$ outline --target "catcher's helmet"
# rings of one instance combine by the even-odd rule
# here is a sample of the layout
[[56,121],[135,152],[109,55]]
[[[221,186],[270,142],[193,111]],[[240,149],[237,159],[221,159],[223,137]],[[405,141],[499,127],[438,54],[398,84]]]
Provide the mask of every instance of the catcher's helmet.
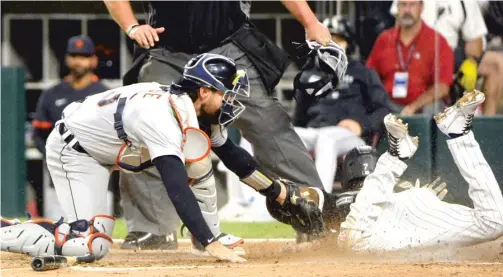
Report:
[[317,99],[324,98],[332,89],[337,87],[342,81],[343,76],[345,75],[348,63],[345,51],[340,46],[333,42],[332,42],[327,46],[323,46],[315,42],[308,41],[307,44],[310,49],[307,61],[304,65],[301,70],[296,76],[294,80],[294,87],[296,100],[300,102],[305,96]]
[[346,19],[342,17],[338,16],[332,16],[334,17],[327,18],[322,22],[328,29],[332,35],[337,35],[343,37],[347,41],[348,45],[346,52],[347,54],[351,54],[354,52],[356,43],[354,30],[350,22]]
[[341,186],[347,191],[361,188],[357,186],[359,186],[365,177],[374,171],[378,158],[375,149],[370,146],[363,145],[354,148],[348,152],[344,160],[341,175]]
[[193,100],[197,99],[200,87],[205,87],[224,92],[222,100],[223,102],[218,115],[218,121],[222,126],[226,126],[233,122],[245,109],[244,105],[239,101],[235,99],[237,95],[249,97],[249,83],[246,71],[242,70],[237,70],[236,66],[233,60],[221,55],[204,53],[192,59],[186,64],[182,78],[179,83],[171,85],[174,91],[182,91],[189,94]]

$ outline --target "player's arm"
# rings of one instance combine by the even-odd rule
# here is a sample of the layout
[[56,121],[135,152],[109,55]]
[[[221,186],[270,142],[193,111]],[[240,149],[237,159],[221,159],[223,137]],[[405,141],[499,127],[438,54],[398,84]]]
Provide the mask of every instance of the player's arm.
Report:
[[308,114],[308,110],[311,105],[315,102],[313,98],[308,97],[306,94],[302,93],[303,94],[298,95],[299,99],[296,99],[296,105],[294,113],[293,121],[293,125],[295,126],[302,127],[306,127],[307,124],[309,119]]
[[330,41],[331,37],[330,33],[327,28],[318,20],[316,16],[312,11],[307,2],[303,0],[297,1],[282,0],[281,2],[294,17],[302,24],[306,31],[306,38],[310,40],[314,40],[323,45],[327,45]]
[[213,147],[212,150],[217,155],[227,168],[236,174],[240,178],[242,182],[246,184],[268,198],[276,201],[280,204],[283,204],[286,196],[286,189],[281,184],[270,179],[258,170],[258,165],[252,156],[244,149],[236,145],[228,138],[223,144],[218,147]]
[[181,219],[195,238],[202,243],[205,247],[216,240],[214,236],[211,232],[203,217],[196,199],[188,184],[189,182],[185,166],[178,156],[172,155],[165,155],[153,159],[153,162],[160,174],[169,197]]
[[129,37],[137,42],[139,46],[147,49],[154,46],[159,40],[158,34],[164,32],[164,28],[152,28],[149,24],[139,25],[138,21],[135,16],[133,10],[129,1],[104,1],[105,4],[110,14],[114,20],[120,27]]
[[286,224],[290,224],[295,230],[305,233],[316,235],[323,233],[324,229],[323,221],[321,213],[320,200],[316,203],[308,196],[301,195],[301,188],[297,185],[287,180],[275,180],[262,173],[253,157],[244,149],[236,145],[228,138],[223,145],[211,148],[214,152],[221,160],[227,168],[239,176],[240,180],[266,197],[267,207],[271,215],[276,219]]
[[45,150],[46,141],[49,135],[53,128],[53,124],[50,120],[48,110],[51,102],[50,100],[51,96],[50,91],[45,91],[41,96],[37,104],[36,112],[35,113],[35,117],[32,122],[33,128],[33,138],[35,142],[36,147],[41,153],[45,155],[46,151]]

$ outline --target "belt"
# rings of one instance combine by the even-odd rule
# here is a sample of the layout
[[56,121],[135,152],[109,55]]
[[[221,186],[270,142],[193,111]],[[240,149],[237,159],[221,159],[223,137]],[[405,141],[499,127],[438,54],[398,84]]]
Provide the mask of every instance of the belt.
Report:
[[64,123],[60,123],[58,129],[59,127],[59,132],[65,142],[75,150],[78,152],[85,154],[89,154],[82,147],[76,139],[74,135],[67,129]]

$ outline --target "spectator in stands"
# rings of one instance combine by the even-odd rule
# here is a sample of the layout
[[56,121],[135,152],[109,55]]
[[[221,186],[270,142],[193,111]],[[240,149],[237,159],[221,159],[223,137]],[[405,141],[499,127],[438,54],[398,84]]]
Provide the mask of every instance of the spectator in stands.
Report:
[[[43,92],[38,101],[35,116],[32,122],[34,129],[34,139],[37,149],[43,154],[45,154],[45,146],[47,138],[52,130],[55,123],[61,119],[62,112],[67,105],[75,101],[83,100],[88,96],[106,91],[107,89],[98,79],[98,77],[92,72],[97,66],[98,62],[93,41],[88,36],[75,36],[68,40],[66,59],[66,64],[70,71],[69,75],[64,78],[60,83]],[[43,206],[43,187],[38,185],[35,189],[37,196],[37,210],[42,214]]]
[[[307,93],[309,83],[304,83],[304,81],[316,80],[319,84],[313,86],[326,88],[327,86],[317,80],[322,80],[317,72],[310,69],[301,71],[294,83],[297,102],[294,119],[295,129],[310,152],[314,150],[315,164],[325,189],[328,193],[332,192],[337,165],[337,160],[355,147],[366,144],[373,144],[374,135],[381,131],[383,117],[390,112],[390,100],[377,74],[374,70],[366,68],[360,61],[350,60],[349,64],[342,84],[325,92],[326,96],[318,100],[309,97]],[[356,45],[354,31],[346,19],[335,16],[325,19],[324,23],[332,33],[332,40],[345,49],[348,57],[352,55]]]
[[[421,14],[423,10],[423,1],[400,1],[398,4],[397,26],[383,32],[376,41],[367,62],[367,66],[376,70],[383,81],[385,87],[392,100],[394,112],[398,112],[402,115],[412,115],[418,113],[434,113],[434,102],[448,96],[450,87],[453,81],[454,55],[446,40],[425,24],[421,19]],[[438,49],[434,48],[438,44]]]
[[[455,71],[457,71],[455,78],[455,84],[451,89],[451,101],[454,102],[461,97],[464,91],[476,88],[478,73],[477,68],[484,50],[485,37],[488,32],[479,4],[475,1],[469,1],[455,0],[445,1],[429,0],[424,9],[422,16],[423,21],[437,31],[446,39],[449,45],[453,49],[455,56]],[[493,76],[495,71],[482,70],[483,76],[487,76],[490,84],[492,82]],[[492,92],[487,95],[487,100],[485,105],[492,106]],[[397,9],[395,0],[390,10],[391,15],[396,15]]]
[[489,116],[497,114],[499,103],[503,94],[503,10],[503,2],[499,1],[491,1],[487,3],[486,24],[493,38],[488,44],[487,51],[483,54],[479,69],[479,73],[485,77],[484,82],[484,91],[486,95],[486,100],[483,107],[484,114]]

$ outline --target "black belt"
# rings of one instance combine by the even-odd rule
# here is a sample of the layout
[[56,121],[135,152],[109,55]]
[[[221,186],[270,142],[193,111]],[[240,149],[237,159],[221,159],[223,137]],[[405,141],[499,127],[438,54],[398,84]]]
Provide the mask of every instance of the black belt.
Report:
[[80,142],[76,141],[75,137],[66,127],[64,123],[60,123],[59,126],[59,132],[62,137],[65,135],[68,135],[64,138],[65,144],[66,142],[69,146],[75,139],[75,143],[71,147],[78,152],[85,154],[88,154],[82,147],[79,143]]

